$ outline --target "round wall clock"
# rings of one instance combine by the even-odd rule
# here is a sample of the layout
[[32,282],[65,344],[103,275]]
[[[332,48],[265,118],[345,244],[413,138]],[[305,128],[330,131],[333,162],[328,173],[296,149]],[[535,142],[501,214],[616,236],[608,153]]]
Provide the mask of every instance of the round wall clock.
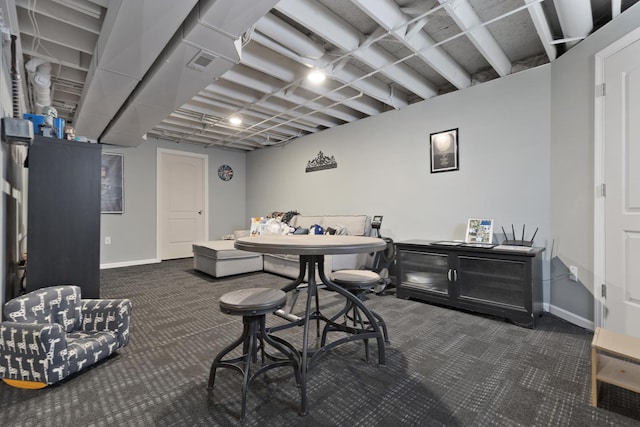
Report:
[[225,165],[220,166],[218,170],[218,175],[220,179],[224,181],[228,181],[232,179],[233,175],[233,170],[230,166],[225,164]]

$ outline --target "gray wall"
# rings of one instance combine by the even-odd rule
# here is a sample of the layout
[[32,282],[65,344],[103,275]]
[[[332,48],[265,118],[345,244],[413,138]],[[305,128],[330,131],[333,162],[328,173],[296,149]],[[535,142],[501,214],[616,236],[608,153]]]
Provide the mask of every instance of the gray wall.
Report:
[[[156,180],[157,152],[158,148],[205,154],[209,157],[208,167],[209,171],[209,239],[218,239],[236,229],[246,228],[245,220],[245,154],[241,152],[203,147],[187,144],[178,144],[162,140],[150,139],[137,147],[127,148],[107,145],[103,145],[103,152],[124,153],[124,186],[125,210],[124,214],[101,214],[101,266],[108,267],[129,264],[144,263],[157,261],[156,238]],[[234,169],[234,176],[230,181],[224,182],[217,177],[217,169],[223,164],[229,164]],[[106,246],[104,242],[106,236],[110,236],[112,244]]]
[[551,287],[551,302],[554,308],[593,320],[594,216],[594,196],[596,192],[594,180],[594,134],[595,54],[638,26],[640,22],[640,4],[636,4],[555,61],[551,68],[551,160],[551,212],[552,236],[555,240],[554,256],[559,258],[558,269],[562,273],[562,265],[576,265],[579,269],[580,283],[571,282],[566,279],[559,280]]
[[[531,232],[537,227],[536,245],[549,248],[550,222],[549,178],[550,174],[550,66],[547,65],[425,101],[399,111],[390,112],[299,139],[289,145],[250,152],[247,156],[247,213],[251,216],[295,209],[304,214],[384,214],[382,234],[397,241],[414,238],[431,239],[463,239],[468,217],[492,217],[498,229],[514,224],[519,232],[524,223]],[[460,171],[430,174],[428,134],[452,128],[459,128]],[[305,173],[306,162],[316,157],[319,151],[338,160],[338,169]],[[548,277],[548,250],[545,254],[545,277]],[[545,301],[549,301],[549,287],[545,285]]]

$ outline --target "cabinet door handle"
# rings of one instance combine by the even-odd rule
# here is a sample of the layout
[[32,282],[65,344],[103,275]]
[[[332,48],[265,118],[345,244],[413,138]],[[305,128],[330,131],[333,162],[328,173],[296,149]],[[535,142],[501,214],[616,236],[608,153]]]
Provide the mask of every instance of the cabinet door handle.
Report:
[[454,270],[450,269],[449,269],[447,273],[447,277],[449,281],[452,281],[452,271]]
[[456,282],[457,282],[457,270],[453,269],[452,272],[453,270],[453,281]]

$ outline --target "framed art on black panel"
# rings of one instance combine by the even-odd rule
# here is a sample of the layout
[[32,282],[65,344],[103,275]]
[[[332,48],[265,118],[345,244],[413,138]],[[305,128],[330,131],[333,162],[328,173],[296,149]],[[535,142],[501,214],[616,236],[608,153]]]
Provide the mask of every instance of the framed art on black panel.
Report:
[[101,162],[101,213],[109,213],[122,214],[124,210],[123,185],[123,154],[109,153],[103,152]]
[[459,170],[458,141],[458,128],[430,134],[430,157],[431,173]]

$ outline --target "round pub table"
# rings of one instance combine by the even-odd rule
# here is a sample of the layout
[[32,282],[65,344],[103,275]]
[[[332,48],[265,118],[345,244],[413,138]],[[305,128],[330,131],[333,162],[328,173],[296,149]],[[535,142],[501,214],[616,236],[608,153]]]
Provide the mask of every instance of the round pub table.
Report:
[[[304,318],[290,324],[292,326],[303,325],[303,338],[300,363],[301,409],[303,415],[308,413],[308,403],[306,394],[307,378],[307,373],[315,358],[330,349],[342,343],[356,339],[376,339],[378,344],[378,359],[380,365],[385,365],[385,343],[383,334],[376,318],[360,299],[333,282],[328,278],[324,270],[324,256],[329,255],[377,252],[385,249],[386,243],[383,239],[370,237],[356,236],[314,235],[264,235],[237,239],[234,245],[236,249],[262,253],[300,255],[300,272],[298,278],[281,289],[286,292],[294,291],[303,280],[306,272],[308,280],[308,291]],[[312,301],[315,297],[317,306],[317,295],[316,270],[321,281],[328,289],[336,292],[344,297],[360,309],[367,319],[370,325],[370,330],[364,330],[357,334],[352,335],[326,345],[314,351],[310,359],[308,346],[309,338],[309,322],[313,319],[328,321],[319,311],[312,312]]]

